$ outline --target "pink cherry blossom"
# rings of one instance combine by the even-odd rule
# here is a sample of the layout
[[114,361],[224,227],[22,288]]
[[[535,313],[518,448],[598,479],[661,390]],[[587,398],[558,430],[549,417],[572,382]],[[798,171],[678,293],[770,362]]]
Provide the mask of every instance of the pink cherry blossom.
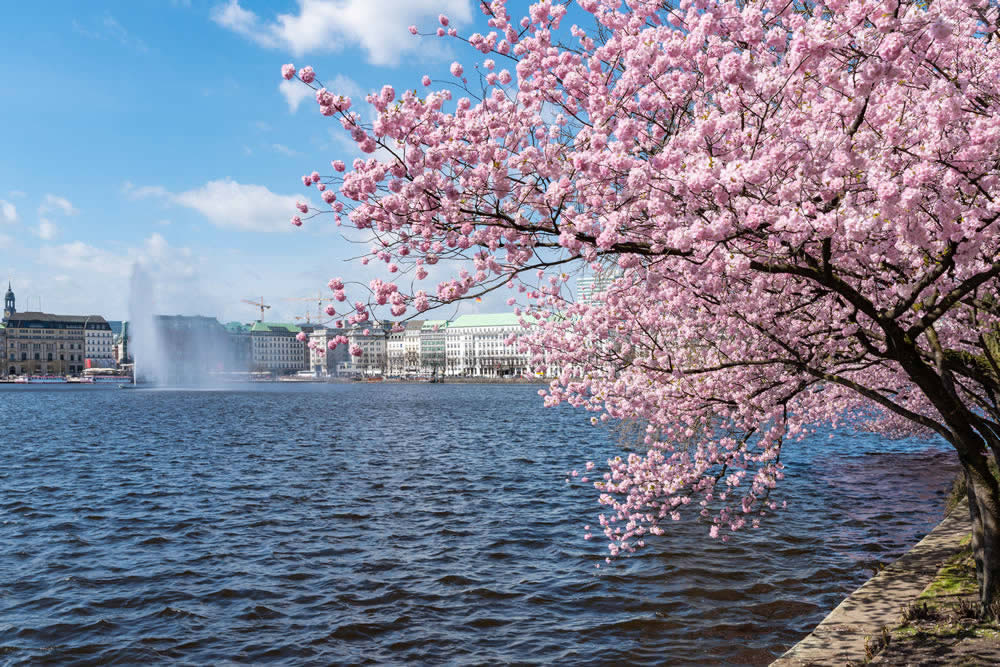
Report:
[[[592,26],[562,25],[567,9],[558,3],[534,2],[524,17],[511,16],[504,2],[490,3],[493,33],[468,36],[474,59],[495,52],[513,63],[495,73],[493,60],[484,62],[483,92],[445,90],[369,96],[370,114],[354,111],[343,97],[322,106],[365,154],[329,179],[339,198],[332,213],[375,241],[361,263],[384,268],[387,281],[369,284],[371,303],[421,312],[483,295],[504,284],[526,331],[517,340],[536,372],[555,377],[541,392],[546,406],[567,404],[590,412],[595,426],[622,419],[646,426],[630,450],[586,469],[604,513],[599,520],[611,560],[643,547],[684,517],[703,523],[708,538],[725,539],[781,509],[782,448],[807,445],[810,432],[831,426],[874,431],[888,437],[932,435],[952,445],[973,484],[974,545],[983,577],[982,602],[1000,600],[1000,489],[990,482],[984,450],[1000,456],[1000,384],[995,334],[1000,328],[1000,106],[1000,38],[995,4],[953,0],[828,0],[819,11],[802,11],[801,4],[694,1],[667,3],[579,0]],[[589,276],[600,289],[581,298],[568,274]],[[443,16],[438,35],[458,35]],[[416,289],[435,265],[434,286]],[[460,80],[465,71],[457,60],[448,70]],[[341,284],[333,298],[347,299]]]
[[294,65],[290,64],[284,64],[281,69],[282,77],[287,80],[289,80],[295,77],[296,71]]
[[315,72],[311,66],[307,66],[302,68],[299,72],[299,77],[304,83],[308,84],[313,82],[315,78]]

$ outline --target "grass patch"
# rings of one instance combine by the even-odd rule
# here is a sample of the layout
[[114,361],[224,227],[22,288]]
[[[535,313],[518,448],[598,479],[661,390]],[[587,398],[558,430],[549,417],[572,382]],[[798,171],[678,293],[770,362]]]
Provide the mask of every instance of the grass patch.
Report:
[[934,581],[922,592],[917,601],[938,607],[947,602],[960,597],[975,596],[978,592],[973,555],[970,536],[969,540],[965,542],[961,551],[950,558],[940,570]]
[[866,661],[875,664],[942,664],[942,657],[947,656],[946,664],[1000,664],[1000,623],[982,618],[970,539],[964,539],[959,552],[952,556],[940,569],[935,579],[913,603],[903,608],[901,625],[889,631],[885,630],[866,644]]

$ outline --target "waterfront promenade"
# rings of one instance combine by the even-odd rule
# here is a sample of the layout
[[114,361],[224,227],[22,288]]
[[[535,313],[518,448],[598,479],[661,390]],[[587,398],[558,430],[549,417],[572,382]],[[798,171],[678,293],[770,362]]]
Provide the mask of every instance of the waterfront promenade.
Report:
[[826,666],[860,664],[866,662],[866,649],[871,650],[871,641],[877,641],[884,628],[891,630],[900,624],[903,609],[915,601],[929,584],[933,582],[941,567],[959,550],[961,541],[969,534],[969,511],[967,501],[963,501],[939,524],[904,555],[874,576],[841,602],[812,632],[773,663],[772,667]]

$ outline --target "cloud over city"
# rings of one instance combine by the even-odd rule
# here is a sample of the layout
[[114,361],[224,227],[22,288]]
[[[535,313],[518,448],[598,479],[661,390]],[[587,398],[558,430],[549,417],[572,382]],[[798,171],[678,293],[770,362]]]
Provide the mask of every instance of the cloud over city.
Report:
[[197,211],[215,226],[245,231],[268,232],[286,232],[292,229],[289,220],[294,213],[297,201],[309,202],[304,197],[276,194],[263,185],[245,184],[227,178],[210,181],[197,188],[174,194],[162,186],[137,186],[129,182],[123,184],[122,191],[129,199],[161,198],[171,203]]
[[[237,33],[266,48],[289,51],[297,57],[312,53],[333,52],[356,46],[364,50],[370,63],[381,65],[399,64],[402,55],[408,53],[426,54],[429,45],[407,32],[408,25],[436,26],[436,17],[441,11],[460,24],[472,20],[472,3],[467,0],[389,0],[377,3],[366,0],[298,0],[298,13],[277,14],[274,20],[263,19],[254,12],[241,6],[238,0],[229,1],[212,9],[212,18],[218,25]],[[437,49],[436,43],[429,48]]]

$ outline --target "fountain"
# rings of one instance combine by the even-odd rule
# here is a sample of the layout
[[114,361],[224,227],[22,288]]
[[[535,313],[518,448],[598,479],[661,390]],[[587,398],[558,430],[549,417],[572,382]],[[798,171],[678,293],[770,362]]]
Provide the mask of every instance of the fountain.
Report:
[[134,363],[135,382],[162,387],[177,386],[202,388],[216,386],[239,374],[245,378],[248,354],[240,354],[237,348],[239,344],[214,317],[155,314],[156,306],[153,279],[138,261],[133,267],[130,283],[129,311],[130,317],[130,347]]

